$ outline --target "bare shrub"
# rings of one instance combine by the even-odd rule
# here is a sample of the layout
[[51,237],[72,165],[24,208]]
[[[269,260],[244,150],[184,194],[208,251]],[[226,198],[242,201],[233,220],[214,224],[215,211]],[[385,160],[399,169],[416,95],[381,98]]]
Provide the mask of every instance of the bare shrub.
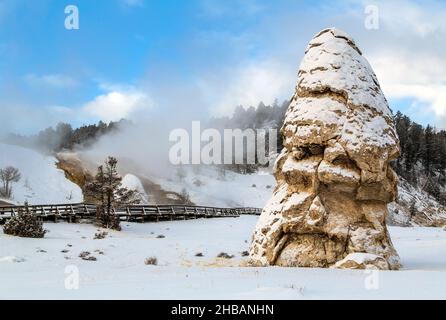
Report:
[[153,257],[150,257],[146,258],[144,262],[146,266],[147,265],[157,265],[158,261],[157,262],[157,258],[152,256]]
[[99,232],[95,233],[94,239],[105,239],[107,237],[108,233],[109,232],[102,231],[104,232]]
[[89,256],[81,259],[84,259],[82,260],[91,261],[97,261],[97,258],[93,256]]
[[220,252],[222,253],[218,254],[217,258],[230,259],[231,259],[235,256],[231,255],[230,255],[224,252]]
[[91,256],[90,252],[86,251],[84,251],[80,253],[79,256],[82,260],[89,261],[97,261],[97,258],[93,256]]
[[85,258],[90,255],[90,252],[86,251],[84,251],[80,253],[79,256],[81,258]]

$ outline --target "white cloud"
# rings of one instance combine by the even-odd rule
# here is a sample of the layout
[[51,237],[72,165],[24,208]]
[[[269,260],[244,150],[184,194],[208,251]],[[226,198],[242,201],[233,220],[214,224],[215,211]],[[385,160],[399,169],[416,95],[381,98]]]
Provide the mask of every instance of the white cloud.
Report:
[[391,1],[379,2],[381,29],[377,32],[380,36],[369,42],[367,36],[372,34],[368,32],[363,32],[361,42],[367,43],[365,53],[375,70],[384,92],[389,98],[414,99],[413,106],[408,110],[409,116],[422,114],[429,115],[429,121],[441,127],[445,127],[446,107],[446,57],[444,53],[446,49],[446,44],[444,40],[446,36],[446,5],[438,1],[415,2],[395,0]]
[[123,119],[136,119],[143,118],[145,113],[153,107],[152,99],[144,93],[133,87],[129,86],[124,89],[119,85],[101,85],[100,88],[112,88],[115,90],[106,90],[106,92],[95,97],[91,100],[76,106],[55,105],[44,108],[45,113],[51,114],[54,119],[53,123],[60,121],[69,122],[76,124],[88,124],[96,122],[100,120],[105,122],[116,121]]
[[145,94],[136,90],[129,91],[112,91],[98,96],[91,101],[83,105],[81,109],[83,113],[89,117],[102,120],[107,122],[112,121],[117,121],[123,118],[130,118],[138,112],[149,109],[153,104],[150,98]]
[[210,97],[210,105],[213,115],[218,116],[227,115],[231,114],[237,105],[242,105],[246,107],[251,106],[257,107],[258,103],[262,101],[266,104],[272,104],[275,99],[289,99],[297,79],[296,72],[296,68],[289,68],[273,60],[266,60],[254,62],[247,64],[242,64],[235,69],[229,69],[225,75],[221,74],[212,79],[208,77],[204,77],[201,81],[200,85],[203,93]]
[[444,74],[446,74],[446,63],[441,60],[441,58],[430,55],[426,57],[422,54],[398,52],[383,52],[379,56],[371,57],[372,63],[379,78],[384,91],[389,97],[396,98],[404,98],[411,97],[423,103],[420,106],[430,105],[435,115],[441,117],[446,116],[446,81],[444,81]]
[[[444,10],[444,4],[442,4],[438,1],[427,0],[420,3],[404,0],[393,0],[391,1],[381,1],[377,3],[379,10],[380,20],[394,33],[398,34],[407,33],[422,37],[428,36],[438,32],[446,32],[446,22]],[[367,5],[370,1],[364,1]]]
[[42,85],[57,88],[71,88],[76,86],[79,84],[77,80],[69,76],[64,75],[60,74],[49,74],[43,75],[27,74],[24,78],[29,84],[36,85]]

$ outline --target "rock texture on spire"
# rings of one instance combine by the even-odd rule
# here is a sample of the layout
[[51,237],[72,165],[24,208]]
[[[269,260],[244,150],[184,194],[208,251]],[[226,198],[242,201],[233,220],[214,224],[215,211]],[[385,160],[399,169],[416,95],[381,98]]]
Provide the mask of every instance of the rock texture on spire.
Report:
[[342,31],[332,28],[323,30],[310,41],[299,70],[296,91],[292,99],[281,131],[284,138],[284,147],[275,164],[275,175],[277,185],[257,224],[250,251],[250,260],[253,265],[261,266],[272,265],[285,266],[396,269],[400,267],[399,258],[391,242],[385,223],[387,204],[395,199],[397,188],[397,176],[388,164],[399,155],[399,142],[393,122],[392,115],[374,72],[352,39]]

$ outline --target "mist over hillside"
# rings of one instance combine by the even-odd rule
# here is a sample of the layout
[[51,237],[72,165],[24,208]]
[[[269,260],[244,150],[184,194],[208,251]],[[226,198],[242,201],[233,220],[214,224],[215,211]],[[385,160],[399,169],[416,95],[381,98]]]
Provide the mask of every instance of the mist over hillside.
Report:
[[10,133],[2,138],[1,141],[12,144],[35,149],[44,153],[53,154],[64,150],[68,150],[72,151],[76,149],[87,148],[97,142],[100,137],[109,134],[116,133],[125,126],[131,123],[128,121],[123,119],[117,122],[113,122],[105,123],[101,121],[96,124],[83,125],[83,126],[74,129],[71,124],[62,122],[58,123],[55,127],[48,127],[33,135],[22,135],[14,133]]

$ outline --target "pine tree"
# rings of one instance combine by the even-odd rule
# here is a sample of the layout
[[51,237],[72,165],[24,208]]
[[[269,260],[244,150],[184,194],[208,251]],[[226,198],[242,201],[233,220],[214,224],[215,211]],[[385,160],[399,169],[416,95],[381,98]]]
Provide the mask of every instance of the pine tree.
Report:
[[432,167],[435,162],[436,155],[435,136],[435,132],[433,128],[429,125],[428,124],[426,128],[424,131],[424,145],[422,158],[423,164],[426,174],[430,174],[431,172]]
[[139,203],[138,195],[136,190],[129,190],[121,186],[122,178],[118,173],[117,168],[117,159],[113,157],[109,157],[103,166],[99,166],[96,175],[92,181],[85,186],[86,195],[95,200],[97,207],[97,213],[96,215],[97,223],[103,227],[118,230],[120,230],[119,222],[119,217],[115,215],[115,209],[124,207],[130,205]]
[[30,210],[27,202],[25,202],[24,207],[19,209],[17,215],[13,217],[4,225],[3,230],[4,233],[9,235],[27,238],[43,238],[47,230],[43,229],[43,223],[37,219],[37,218]]

